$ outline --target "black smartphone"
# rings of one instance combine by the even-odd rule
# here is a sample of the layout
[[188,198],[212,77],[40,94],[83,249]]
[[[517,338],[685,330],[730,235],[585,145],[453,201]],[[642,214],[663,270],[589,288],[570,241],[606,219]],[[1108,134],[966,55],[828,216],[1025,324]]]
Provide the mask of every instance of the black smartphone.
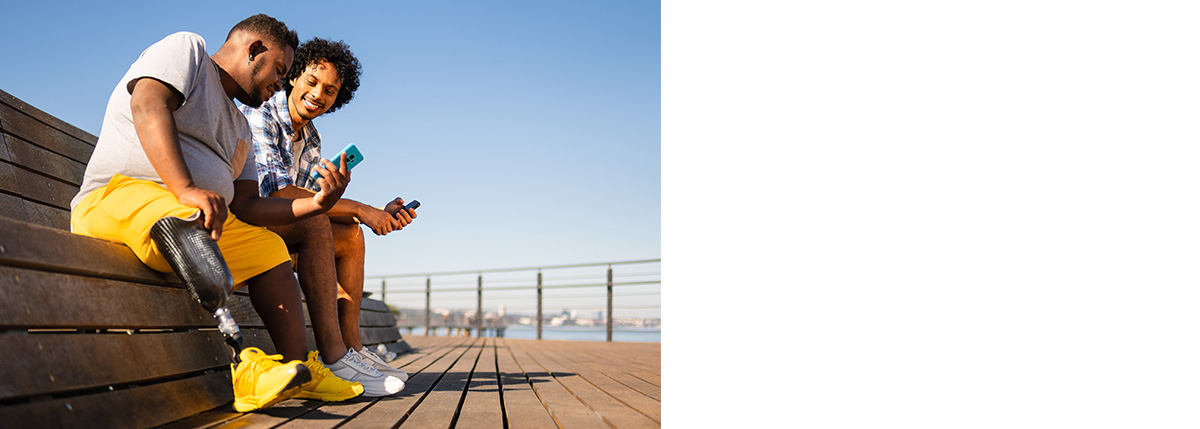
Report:
[[406,204],[404,208],[407,209],[415,209],[419,207],[420,206],[420,202],[416,200],[414,200]]

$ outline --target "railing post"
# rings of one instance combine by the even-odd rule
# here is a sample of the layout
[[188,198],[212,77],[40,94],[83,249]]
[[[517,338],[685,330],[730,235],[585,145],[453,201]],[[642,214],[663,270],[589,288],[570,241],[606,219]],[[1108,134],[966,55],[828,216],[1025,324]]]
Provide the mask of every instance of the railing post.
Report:
[[[431,323],[431,285],[430,276],[427,276],[425,295],[425,334],[426,336],[430,335]],[[436,334],[436,331],[433,332]]]
[[382,279],[381,280],[381,299],[386,305],[386,278]]
[[542,273],[539,268],[537,275],[537,319],[536,323],[537,329],[537,339],[542,340],[542,329],[543,321],[542,323],[543,313],[543,294]]
[[480,273],[478,277],[477,290],[477,314],[475,326],[477,337],[482,337],[479,334],[482,330],[483,313],[482,308],[483,295],[482,282],[482,274]]
[[610,264],[607,271],[607,330],[607,342],[613,342],[613,272]]

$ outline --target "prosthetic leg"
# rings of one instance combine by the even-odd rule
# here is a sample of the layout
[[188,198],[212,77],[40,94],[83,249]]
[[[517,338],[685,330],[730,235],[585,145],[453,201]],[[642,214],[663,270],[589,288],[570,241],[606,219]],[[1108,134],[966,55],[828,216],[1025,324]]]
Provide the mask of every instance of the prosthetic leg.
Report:
[[150,235],[170,266],[181,279],[189,291],[205,310],[213,313],[218,322],[218,328],[224,336],[227,344],[234,349],[235,361],[240,361],[243,340],[239,328],[228,311],[228,300],[233,287],[232,277],[216,243],[210,238],[210,232],[203,227],[203,212],[198,211],[195,215],[185,219],[174,217],[165,217],[157,221],[151,228]]

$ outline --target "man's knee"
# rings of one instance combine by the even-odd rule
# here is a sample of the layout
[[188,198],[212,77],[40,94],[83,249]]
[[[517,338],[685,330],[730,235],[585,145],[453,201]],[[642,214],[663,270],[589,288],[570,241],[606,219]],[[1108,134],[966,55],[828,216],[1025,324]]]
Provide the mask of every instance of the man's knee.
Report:
[[272,231],[278,234],[287,243],[290,248],[299,245],[307,243],[322,242],[327,242],[331,240],[332,231],[328,216],[313,216],[287,225],[267,227]]
[[335,251],[339,256],[362,255],[365,253],[365,241],[361,226],[354,224],[330,223],[335,243]]

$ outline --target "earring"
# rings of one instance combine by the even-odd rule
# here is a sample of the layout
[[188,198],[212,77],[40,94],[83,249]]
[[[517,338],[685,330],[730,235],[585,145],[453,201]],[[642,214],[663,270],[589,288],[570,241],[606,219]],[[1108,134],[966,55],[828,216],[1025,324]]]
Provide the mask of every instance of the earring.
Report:
[[252,63],[253,57],[254,56],[250,55],[247,60],[247,65],[250,65]]

